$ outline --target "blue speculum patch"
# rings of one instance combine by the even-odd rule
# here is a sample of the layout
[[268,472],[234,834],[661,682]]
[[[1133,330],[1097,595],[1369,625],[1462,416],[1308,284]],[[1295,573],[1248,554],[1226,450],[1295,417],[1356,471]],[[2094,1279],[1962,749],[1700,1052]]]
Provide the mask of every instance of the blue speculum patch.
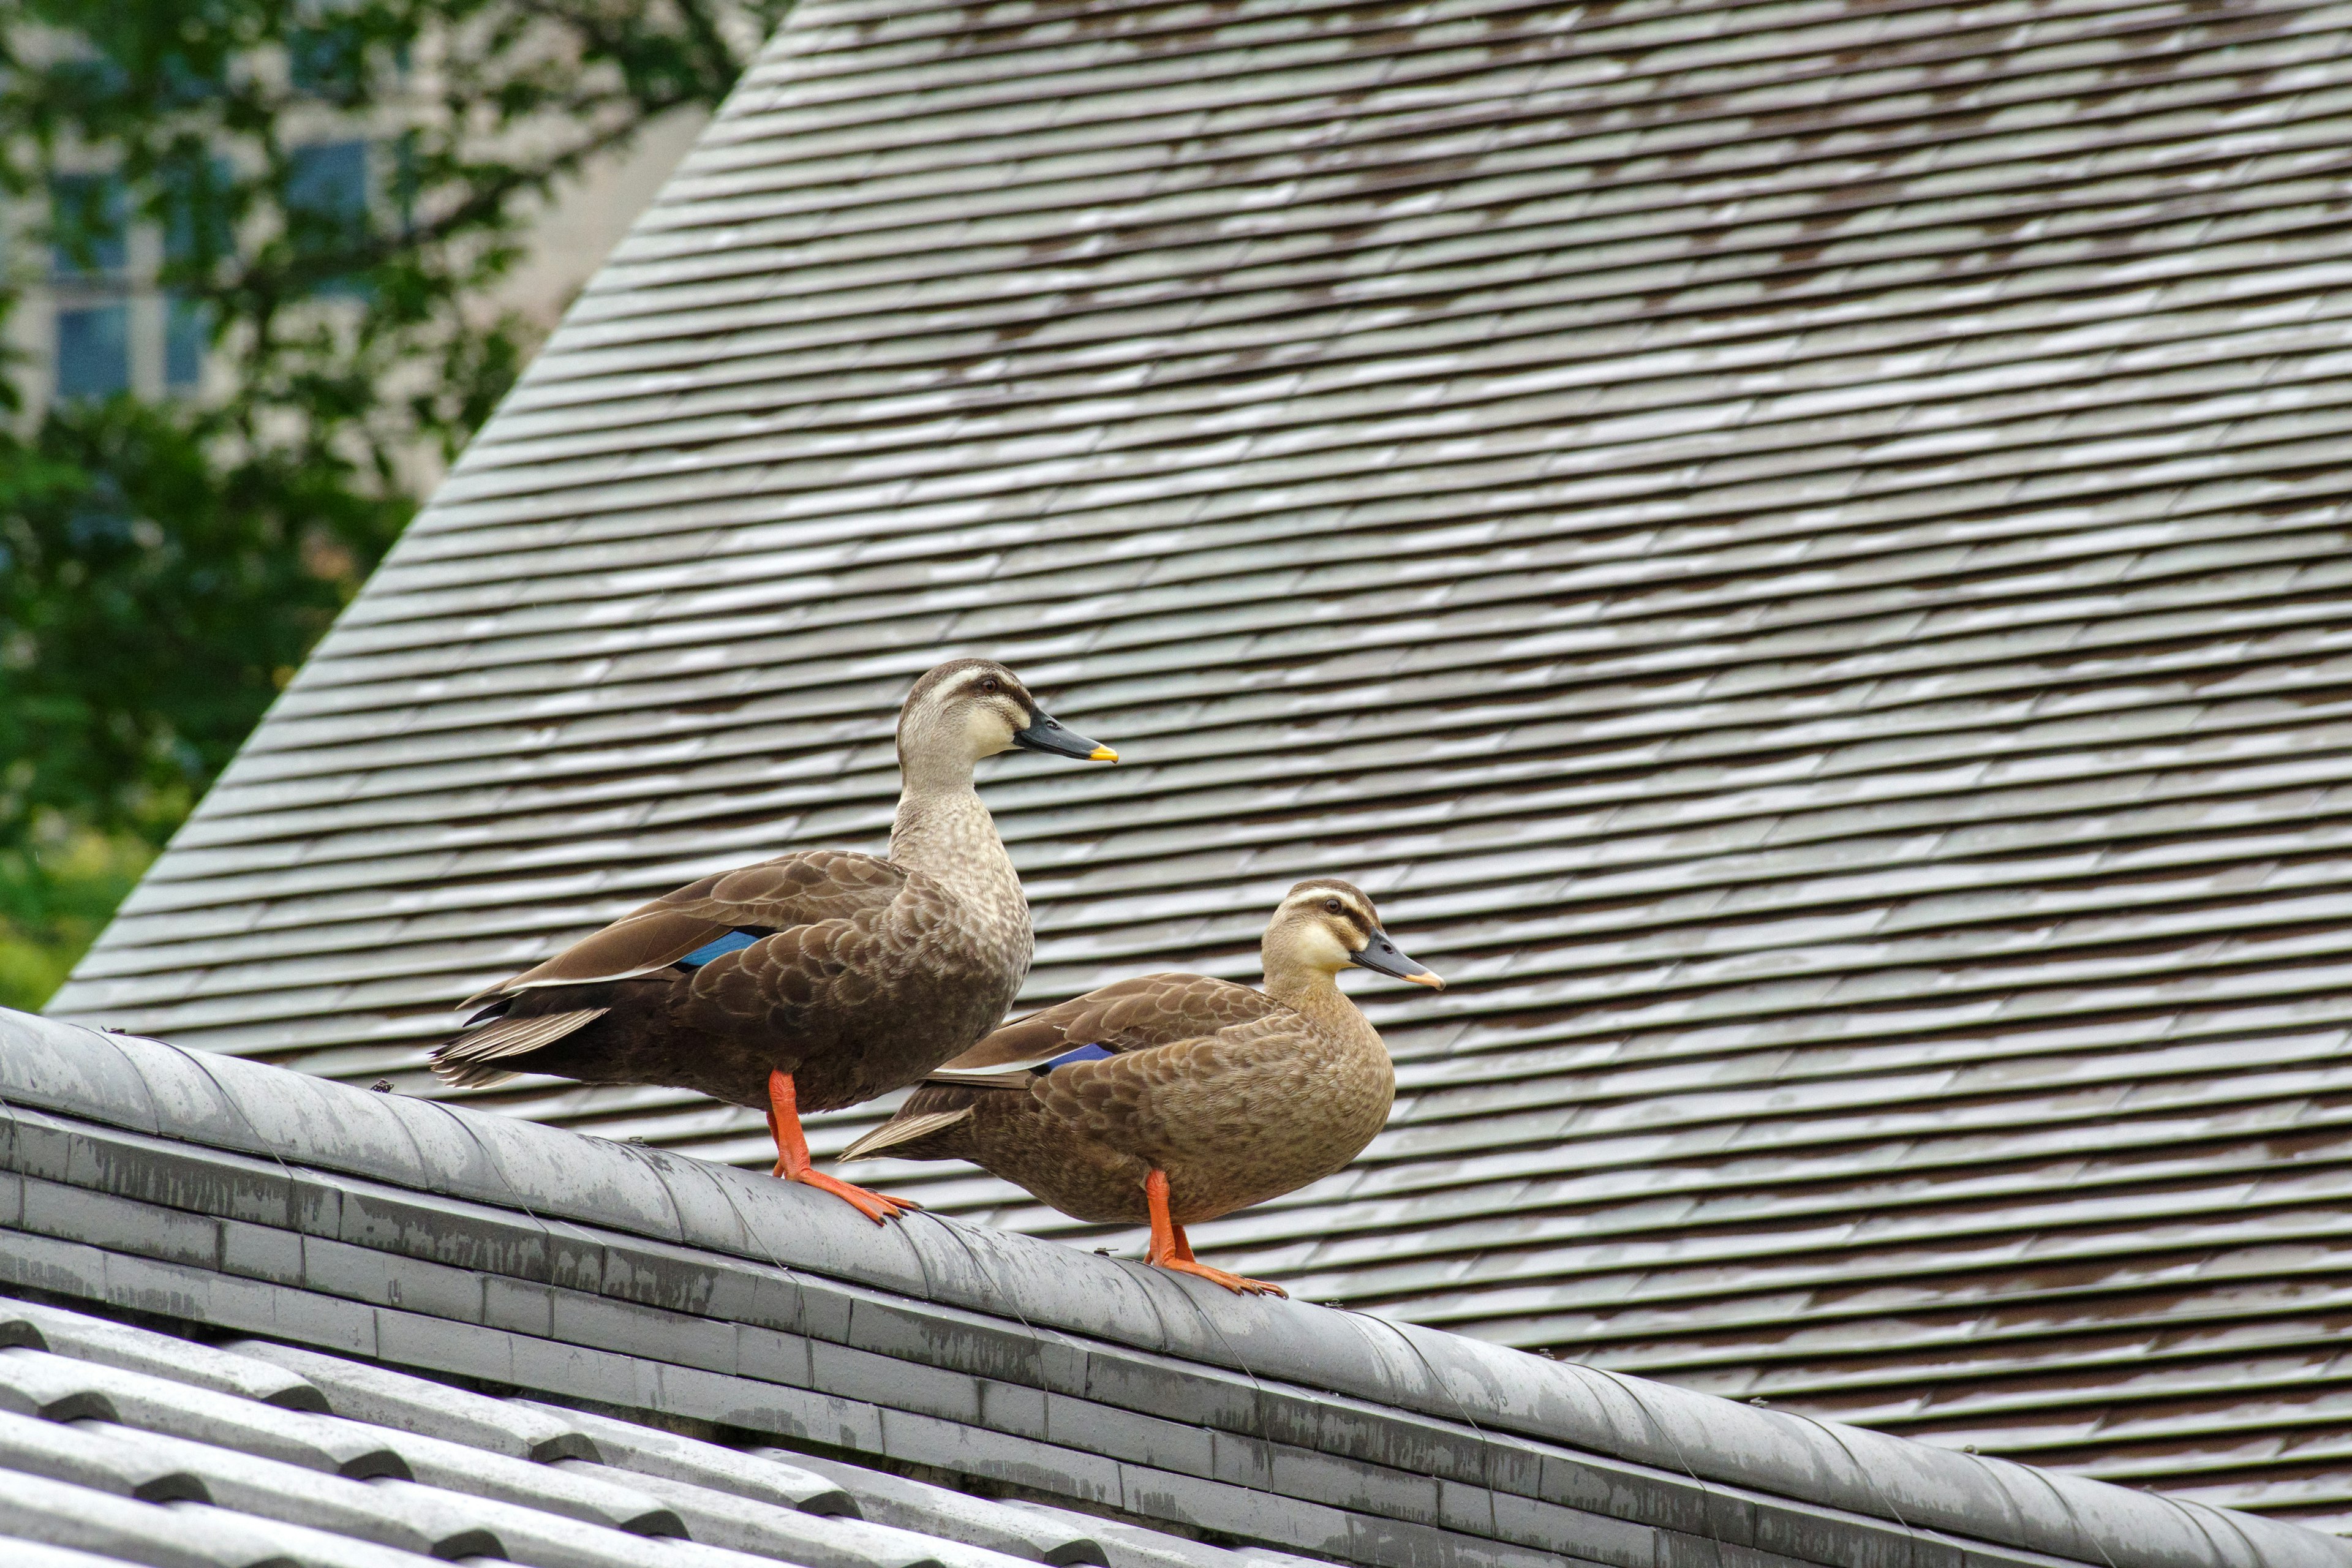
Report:
[[1064,1066],[1081,1061],[1106,1059],[1117,1054],[1099,1044],[1088,1044],[1047,1060],[1033,1070],[1039,1072],[1048,1072]]
[[726,953],[740,951],[753,944],[759,938],[753,934],[740,930],[730,931],[697,949],[677,961],[680,966],[691,969],[699,967]]

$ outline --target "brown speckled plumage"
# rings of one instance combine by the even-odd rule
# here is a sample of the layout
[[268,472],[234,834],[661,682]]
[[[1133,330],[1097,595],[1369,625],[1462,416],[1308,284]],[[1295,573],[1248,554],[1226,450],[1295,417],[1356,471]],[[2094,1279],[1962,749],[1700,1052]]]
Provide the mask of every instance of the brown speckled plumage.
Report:
[[[588,1082],[662,1084],[763,1110],[772,1108],[771,1073],[792,1075],[801,1110],[844,1107],[915,1081],[972,1044],[1002,1019],[1025,976],[1034,949],[1028,910],[1015,870],[971,782],[973,763],[1007,747],[1024,725],[1049,724],[1011,672],[985,660],[959,660],[926,674],[902,710],[899,751],[905,783],[887,858],[826,849],[800,852],[706,878],[646,905],[471,1001],[496,1012],[435,1052],[434,1069],[453,1085],[491,1084],[512,1073],[547,1073]],[[750,944],[688,969],[680,961],[731,931],[755,935]]]
[[[1154,1168],[1167,1174],[1169,1216],[1178,1226],[1215,1217],[1301,1187],[1345,1167],[1384,1126],[1395,1090],[1391,1060],[1376,1031],[1335,984],[1337,969],[1383,952],[1406,964],[1380,931],[1369,900],[1345,883],[1316,880],[1293,889],[1265,935],[1266,991],[1193,974],[1158,974],[1120,982],[1006,1026],[920,1086],[893,1119],[851,1148],[848,1158],[967,1159],[1076,1218],[1096,1222],[1147,1222],[1145,1179]],[[1091,1044],[1116,1054],[1038,1070],[1051,1058]]]

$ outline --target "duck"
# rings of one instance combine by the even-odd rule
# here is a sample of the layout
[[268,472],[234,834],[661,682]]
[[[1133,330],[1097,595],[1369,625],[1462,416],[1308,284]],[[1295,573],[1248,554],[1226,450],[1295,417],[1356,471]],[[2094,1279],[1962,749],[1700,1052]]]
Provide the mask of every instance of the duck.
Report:
[[1286,1295],[1280,1287],[1200,1263],[1184,1228],[1272,1199],[1344,1169],[1385,1126],[1394,1098],[1394,1068],[1381,1036],[1338,984],[1338,973],[1352,965],[1441,990],[1444,982],[1397,949],[1369,896],[1345,880],[1318,878],[1295,884],[1274,911],[1262,941],[1264,990],[1198,974],[1162,973],[1118,982],[1008,1024],[922,1081],[890,1120],[852,1143],[842,1159],[964,1160],[1015,1184],[1079,1221],[1149,1226],[1148,1264],[1244,1293]]
[[1003,1020],[1030,970],[1034,938],[1020,878],[974,785],[980,761],[1016,748],[1064,758],[1115,763],[1118,753],[1053,720],[1013,671],[995,660],[962,658],[932,668],[915,681],[898,713],[896,749],[902,784],[886,856],[810,848],[701,878],[635,910],[542,962],[467,999],[467,1026],[431,1053],[431,1070],[450,1088],[480,1089],[528,1073],[592,1083],[672,1086],[764,1112],[776,1149],[775,1177],[835,1194],[879,1224],[918,1206],[813,1169],[801,1118],[906,1088],[970,1048]]

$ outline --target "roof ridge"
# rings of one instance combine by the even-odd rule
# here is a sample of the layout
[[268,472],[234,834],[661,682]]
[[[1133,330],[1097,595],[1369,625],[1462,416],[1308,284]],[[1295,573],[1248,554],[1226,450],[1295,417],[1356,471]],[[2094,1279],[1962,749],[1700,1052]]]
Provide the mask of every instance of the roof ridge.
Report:
[[[638,1400],[722,1405],[735,1425],[761,1428],[744,1389],[818,1394],[846,1410],[851,1388],[884,1413],[844,1447],[889,1450],[891,1422],[947,1421],[995,1452],[1064,1449],[1090,1423],[1134,1433],[1207,1432],[1260,1454],[1246,1486],[1290,1500],[1312,1526],[1313,1487],[1275,1458],[1315,1453],[1475,1499],[1435,1512],[1441,1524],[1509,1538],[1503,1506],[1579,1519],[1578,1531],[1661,1531],[1723,1540],[1796,1527],[1853,1536],[1964,1541],[1996,1562],[2284,1567],[2352,1563],[2352,1544],[2272,1521],[2231,1518],[2252,1560],[2171,1500],[1680,1390],[1357,1313],[1229,1296],[1037,1239],[926,1219],[877,1229],[839,1204],[724,1166],[405,1097],[373,1094],[257,1063],[0,1011],[0,1100],[10,1125],[9,1283],[139,1305],[183,1319],[577,1398],[601,1357],[659,1364]],[[1214,1445],[1154,1458],[1203,1485],[1228,1485]],[[210,1223],[220,1250],[190,1249],[185,1227]],[[1264,1523],[1270,1545],[1312,1547]],[[1356,1560],[1390,1561],[1368,1538]]]

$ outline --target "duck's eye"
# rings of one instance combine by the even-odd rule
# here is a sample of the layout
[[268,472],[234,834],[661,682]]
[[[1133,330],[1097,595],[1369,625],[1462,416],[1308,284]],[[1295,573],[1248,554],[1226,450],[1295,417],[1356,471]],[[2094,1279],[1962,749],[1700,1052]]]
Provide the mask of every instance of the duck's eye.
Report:
[[1328,911],[1336,914],[1341,912],[1343,908],[1341,900],[1334,897],[1325,900],[1325,907]]
[[1001,682],[995,678],[990,677],[984,679],[981,684],[981,689],[983,692],[992,694],[999,692],[1002,689]]

